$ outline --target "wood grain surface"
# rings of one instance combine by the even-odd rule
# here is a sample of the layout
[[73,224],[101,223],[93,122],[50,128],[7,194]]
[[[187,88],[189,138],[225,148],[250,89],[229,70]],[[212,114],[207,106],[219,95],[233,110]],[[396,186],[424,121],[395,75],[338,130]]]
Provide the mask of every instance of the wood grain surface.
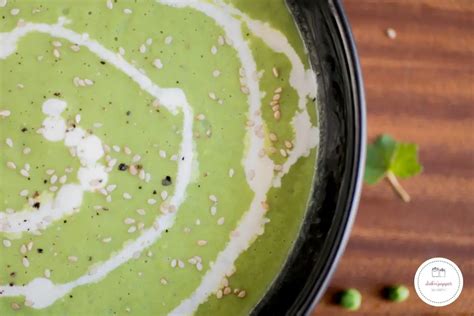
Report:
[[[420,145],[420,156],[425,169],[422,175],[401,183],[412,196],[412,202],[404,203],[392,191],[387,183],[364,187],[358,214],[349,243],[325,296],[314,312],[315,316],[326,315],[474,315],[474,76],[474,0],[403,0],[395,1],[345,0],[344,4],[352,26],[359,52],[364,76],[367,98],[369,141],[381,133],[388,133],[400,140],[415,142]],[[449,258],[458,264],[464,275],[464,289],[457,301],[447,307],[437,308],[426,305],[417,296],[413,287],[413,277],[419,265],[428,258],[439,256]],[[360,290],[363,296],[362,306],[358,312],[346,312],[331,302],[334,292],[347,287],[354,287]],[[410,297],[405,303],[393,303],[385,301],[380,296],[381,287],[395,283],[404,283],[410,287]],[[396,39],[389,39],[385,32],[388,27],[397,31]]]

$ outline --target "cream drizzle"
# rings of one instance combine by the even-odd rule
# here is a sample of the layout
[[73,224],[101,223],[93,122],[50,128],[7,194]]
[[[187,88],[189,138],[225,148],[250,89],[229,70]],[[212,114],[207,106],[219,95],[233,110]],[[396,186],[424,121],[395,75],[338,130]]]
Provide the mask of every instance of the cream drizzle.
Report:
[[[158,2],[177,7],[190,7],[202,12],[216,21],[231,39],[243,66],[245,79],[250,92],[248,98],[250,115],[256,124],[264,125],[260,112],[261,104],[261,93],[258,80],[255,75],[257,68],[248,44],[242,37],[242,21],[246,23],[253,34],[263,39],[270,48],[287,56],[292,64],[292,72],[290,76],[290,84],[299,94],[299,108],[292,121],[295,134],[294,148],[282,170],[277,176],[273,174],[274,162],[267,157],[260,158],[257,153],[264,147],[264,140],[256,136],[251,128],[247,128],[249,144],[246,154],[242,162],[247,175],[253,170],[254,176],[247,176],[247,182],[255,194],[249,209],[243,216],[225,248],[218,255],[212,266],[204,275],[201,283],[194,292],[169,314],[174,315],[183,315],[192,314],[200,304],[207,300],[210,294],[217,291],[223,278],[232,272],[235,261],[242,252],[246,250],[257,236],[263,233],[265,221],[265,210],[261,205],[272,185],[279,186],[279,181],[301,156],[307,156],[312,148],[317,145],[318,137],[308,135],[318,135],[318,129],[312,126],[306,107],[307,96],[312,97],[315,90],[315,77],[311,70],[305,70],[299,57],[283,35],[266,24],[252,19],[230,6],[218,1],[216,5],[210,3],[187,0],[180,1],[158,0]],[[53,36],[67,39],[76,44],[88,47],[90,51],[112,64],[133,79],[141,88],[159,99],[174,114],[180,107],[184,114],[183,135],[181,150],[188,157],[193,157],[192,130],[192,112],[181,89],[162,89],[153,84],[151,80],[117,54],[109,51],[96,42],[90,40],[86,34],[81,35],[64,28],[61,22],[54,25],[28,23],[8,33],[0,33],[0,58],[4,58],[16,50],[16,43],[19,38],[33,31],[47,33]],[[167,214],[156,219],[155,228],[148,229],[137,239],[123,248],[120,252],[104,262],[94,265],[87,274],[74,281],[57,285],[44,278],[36,278],[25,286],[0,287],[5,292],[3,296],[13,296],[22,295],[34,303],[33,308],[45,308],[77,286],[97,282],[109,273],[159,239],[162,230],[172,228],[175,214]],[[177,208],[184,199],[185,189],[190,180],[192,159],[185,159],[178,171],[176,191],[171,201]]]
[[[175,192],[168,203],[178,209],[184,200],[187,186],[191,180],[192,168],[195,155],[192,136],[193,122],[193,112],[183,91],[177,88],[162,88],[153,83],[148,77],[128,62],[119,54],[114,53],[95,41],[90,39],[88,34],[79,34],[63,26],[68,22],[65,18],[60,18],[58,23],[54,24],[32,23],[25,23],[6,33],[0,33],[0,59],[4,59],[16,51],[18,40],[32,32],[46,33],[54,37],[65,39],[77,45],[86,47],[93,53],[127,75],[131,79],[139,85],[141,89],[160,100],[160,104],[174,114],[183,113],[183,128],[180,155],[187,158],[178,160],[178,171],[175,184]],[[156,218],[153,227],[144,230],[137,239],[127,244],[119,251],[104,262],[98,263],[91,267],[87,273],[74,281],[62,284],[55,284],[47,278],[36,278],[24,286],[0,286],[2,297],[15,296],[23,296],[32,303],[32,308],[45,308],[78,286],[98,282],[108,274],[157,241],[163,231],[172,227],[176,216],[176,211]],[[44,113],[49,115],[46,119],[47,126],[43,133],[44,137],[53,141],[62,139],[63,125],[58,117],[65,107],[56,102],[43,107]],[[89,166],[90,160],[96,153],[88,151],[88,146],[81,147],[79,142],[78,151],[83,150],[85,164]],[[74,143],[77,136],[68,140]],[[84,176],[91,175],[85,171]]]

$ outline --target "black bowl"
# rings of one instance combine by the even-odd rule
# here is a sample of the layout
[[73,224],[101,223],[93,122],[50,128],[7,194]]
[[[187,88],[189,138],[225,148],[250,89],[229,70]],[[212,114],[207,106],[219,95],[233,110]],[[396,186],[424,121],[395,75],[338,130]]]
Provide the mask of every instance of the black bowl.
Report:
[[311,61],[318,78],[318,104],[320,127],[320,146],[317,164],[318,171],[314,181],[312,197],[298,238],[280,274],[275,280],[264,297],[253,310],[252,315],[304,315],[310,313],[321,297],[344,250],[357,209],[362,183],[364,169],[366,129],[365,104],[362,77],[356,50],[348,22],[341,5],[337,0],[287,0],[288,5],[292,11],[308,48]]

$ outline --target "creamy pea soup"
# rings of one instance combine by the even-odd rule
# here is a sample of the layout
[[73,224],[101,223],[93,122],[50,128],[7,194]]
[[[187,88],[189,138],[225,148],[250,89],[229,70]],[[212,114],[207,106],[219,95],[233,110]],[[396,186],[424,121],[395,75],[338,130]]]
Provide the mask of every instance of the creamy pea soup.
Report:
[[0,0],[0,315],[243,315],[249,313],[262,297],[282,267],[296,237],[304,215],[313,180],[319,135],[315,102],[316,81],[301,38],[284,0],[235,0],[229,1],[153,0]]

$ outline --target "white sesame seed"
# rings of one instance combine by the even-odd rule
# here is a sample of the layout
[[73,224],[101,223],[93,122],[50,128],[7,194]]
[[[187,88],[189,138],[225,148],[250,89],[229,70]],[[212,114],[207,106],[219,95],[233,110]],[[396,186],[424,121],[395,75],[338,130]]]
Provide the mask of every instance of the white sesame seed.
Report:
[[23,169],[21,169],[20,172],[21,175],[28,178],[30,176],[28,172],[29,171],[27,171]]
[[205,115],[201,113],[202,114],[198,114],[196,117],[197,120],[201,121],[205,119]]
[[58,48],[62,46],[62,43],[59,41],[53,41],[52,43],[53,47],[54,47]]
[[109,203],[112,202],[112,197],[113,196],[109,195],[106,197],[106,201]]
[[47,175],[53,175],[55,172],[55,170],[51,169],[47,169],[46,172]]
[[29,251],[31,251],[33,247],[33,243],[31,240],[27,245],[28,252]]
[[116,189],[117,185],[113,184],[111,184],[106,187],[107,192],[111,193],[112,192]]
[[86,79],[88,78],[84,79],[84,83],[89,86],[92,86],[94,83],[95,82],[90,79]]
[[50,179],[50,183],[53,184],[55,184],[57,182],[58,178],[58,177],[57,175],[53,175]]
[[29,163],[25,163],[24,168],[26,171],[30,171],[31,167]]
[[222,290],[219,289],[216,294],[216,297],[217,299],[221,299],[223,297],[223,293]]
[[214,195],[209,195],[209,200],[210,200],[215,203],[217,202],[217,197]]
[[12,244],[10,240],[6,239],[4,239],[3,242],[4,247],[11,247]]
[[180,260],[178,260],[178,267],[180,268],[184,268],[184,262]]
[[29,260],[25,257],[22,258],[22,262],[24,266],[24,267],[28,268],[30,265],[30,264]]
[[217,207],[216,206],[212,206],[210,209],[211,216],[212,214],[213,216],[216,215],[217,211]]
[[160,282],[162,285],[167,285],[168,283],[168,281],[164,278],[162,278],[161,277]]
[[77,262],[78,261],[78,257],[76,256],[68,256],[68,261],[73,262]]
[[166,200],[168,196],[168,192],[167,191],[163,191],[162,190],[161,195],[162,200]]
[[128,230],[128,233],[133,233],[137,230],[136,226],[130,226]]
[[145,226],[146,225],[142,222],[140,222],[140,224],[139,222],[137,226],[139,230],[142,230]]
[[144,44],[142,44],[139,49],[140,53],[145,53],[147,49],[146,45]]
[[44,275],[46,278],[50,278],[51,274],[51,270],[47,269],[44,270]]
[[145,178],[145,182],[149,183],[151,180],[151,174],[150,173],[146,173]]
[[79,124],[81,120],[81,116],[82,115],[78,114],[75,116],[75,120],[77,124]]
[[274,170],[277,171],[281,171],[283,169],[282,165],[277,164],[275,165],[274,166]]
[[225,219],[226,218],[222,217],[218,219],[217,222],[218,225],[223,225],[225,221]]
[[217,97],[215,93],[213,92],[209,92],[208,96],[213,100],[217,100]]
[[150,46],[152,44],[153,40],[152,38],[147,38],[146,43],[146,44]]
[[113,145],[112,148],[115,152],[119,153],[121,150],[120,146],[116,145]]
[[16,166],[14,162],[8,161],[7,164],[6,164],[9,169],[14,169],[12,170],[16,169]]
[[216,78],[220,76],[221,72],[218,70],[214,70],[212,73],[213,77],[215,77]]
[[24,197],[28,196],[29,191],[25,189],[21,191],[20,191],[19,195],[22,197]]
[[156,204],[157,201],[156,200],[151,198],[152,199],[148,199],[147,203],[150,205],[152,205]]
[[137,154],[133,156],[132,161],[132,162],[136,163],[140,161],[141,160],[141,156]]
[[11,111],[7,110],[0,110],[0,117],[1,117],[5,118],[10,116],[11,115]]
[[16,8],[12,8],[10,12],[12,16],[15,16],[19,14],[20,10],[21,9]]
[[74,44],[70,46],[70,48],[73,52],[77,52],[80,51],[80,46],[76,44]]
[[141,180],[145,180],[146,176],[145,170],[143,169],[142,168],[139,172],[139,179]]
[[126,8],[122,11],[126,14],[131,14],[133,11],[131,9],[127,8]]
[[58,49],[54,48],[56,49],[53,49],[53,53],[54,57],[59,58],[60,57],[60,53]]
[[216,46],[212,46],[211,49],[211,53],[214,55],[218,54],[217,53],[217,47]]
[[168,36],[164,39],[166,40],[164,41],[166,45],[168,45],[172,43],[173,39],[173,38],[172,36]]
[[124,152],[126,155],[130,155],[132,152],[130,148],[126,146],[124,146]]
[[106,3],[107,8],[109,9],[113,9],[113,1],[111,0],[107,0]]
[[275,67],[273,67],[272,70],[272,72],[275,78],[278,78],[279,77],[279,73],[277,68]]
[[31,153],[31,148],[27,147],[26,146],[23,150],[23,154],[27,155],[27,154]]
[[135,223],[135,219],[131,218],[125,218],[124,221],[125,224],[130,225]]
[[222,46],[225,44],[225,40],[223,36],[221,34],[218,38],[218,43],[221,47]]
[[56,186],[52,186],[48,189],[52,192],[56,192],[58,189],[58,187]]
[[112,241],[112,237],[105,237],[107,238],[103,238],[102,241],[102,242],[107,243],[111,242]]
[[397,36],[397,31],[396,33],[395,29],[391,28],[387,28],[386,31],[386,35],[387,33],[388,38],[393,39],[395,39]]
[[203,246],[207,245],[208,242],[205,240],[198,240],[197,243],[198,246]]
[[196,265],[196,269],[199,271],[201,271],[203,268],[201,261],[200,263],[199,261]]
[[280,149],[280,153],[282,157],[287,157],[287,154],[285,150],[284,149]]
[[64,175],[59,178],[59,182],[62,184],[66,183],[67,179],[67,175]]
[[162,158],[166,158],[166,152],[164,150],[160,150],[159,153],[160,157]]
[[119,47],[118,50],[118,51],[121,56],[125,55],[125,49],[123,47]]
[[6,138],[6,142],[5,140],[7,146],[11,148],[13,147],[13,142],[11,138]]
[[233,178],[231,177],[233,177],[235,172],[233,168],[230,168],[228,173],[229,177]]
[[163,64],[161,60],[162,59],[155,59],[153,62],[154,67],[158,68],[156,69],[161,69],[163,68]]
[[5,7],[7,3],[7,0],[0,0],[0,7]]
[[177,264],[177,260],[175,259],[173,259],[170,264],[172,268],[175,268]]
[[143,209],[137,209],[136,211],[139,215],[143,216],[146,215],[146,211]]
[[127,200],[133,199],[132,198],[132,197],[129,193],[125,192],[124,194],[123,192],[123,198]]

